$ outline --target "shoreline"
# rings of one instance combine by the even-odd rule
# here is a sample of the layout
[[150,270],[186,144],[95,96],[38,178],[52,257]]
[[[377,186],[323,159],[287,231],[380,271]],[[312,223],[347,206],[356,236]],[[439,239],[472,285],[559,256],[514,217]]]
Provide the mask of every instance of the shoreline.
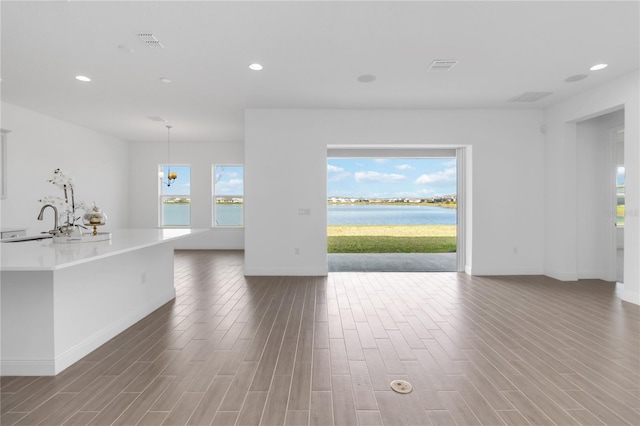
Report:
[[457,225],[433,224],[420,224],[418,225],[327,225],[327,235],[330,237],[354,236],[352,237],[363,236],[374,237],[379,236],[390,237],[388,236],[399,237],[456,237]]
[[457,225],[327,225],[327,253],[448,253],[456,251],[457,241]]
[[387,205],[394,206],[428,206],[445,208],[456,209],[457,207],[457,203],[445,203],[423,202],[412,202],[414,203],[406,202],[355,202],[351,203],[335,202],[330,202],[330,201],[326,203],[329,206],[365,206],[370,205],[383,206]]

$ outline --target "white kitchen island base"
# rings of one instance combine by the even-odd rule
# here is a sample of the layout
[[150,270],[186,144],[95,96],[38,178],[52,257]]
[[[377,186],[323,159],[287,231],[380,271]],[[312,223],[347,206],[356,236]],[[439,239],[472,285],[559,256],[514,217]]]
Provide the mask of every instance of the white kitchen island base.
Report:
[[[3,245],[3,262],[1,276],[1,372],[2,376],[29,375],[56,375],[69,366],[175,297],[173,266],[173,245],[167,242],[170,238],[135,244],[129,244],[134,238],[117,239],[118,234],[114,234],[115,247],[109,243],[91,243],[77,249],[79,245],[59,247],[48,242],[9,243]],[[32,245],[35,250],[53,250],[66,259],[54,267],[13,268],[5,263],[5,250],[24,250],[25,245]],[[9,244],[21,245],[13,248]]]

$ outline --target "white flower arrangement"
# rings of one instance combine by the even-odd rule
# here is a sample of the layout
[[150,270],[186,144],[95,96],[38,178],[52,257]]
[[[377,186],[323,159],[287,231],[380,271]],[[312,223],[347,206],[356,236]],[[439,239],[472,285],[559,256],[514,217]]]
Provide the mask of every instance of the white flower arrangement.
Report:
[[76,204],[73,185],[73,179],[65,174],[58,168],[53,171],[53,177],[47,181],[64,190],[63,191],[64,198],[57,196],[46,196],[39,200],[44,204],[50,204],[57,207],[62,225],[60,227],[63,232],[71,232],[73,228],[78,226],[85,227],[75,223],[82,218],[81,214],[77,215],[78,210],[86,210],[82,202]]

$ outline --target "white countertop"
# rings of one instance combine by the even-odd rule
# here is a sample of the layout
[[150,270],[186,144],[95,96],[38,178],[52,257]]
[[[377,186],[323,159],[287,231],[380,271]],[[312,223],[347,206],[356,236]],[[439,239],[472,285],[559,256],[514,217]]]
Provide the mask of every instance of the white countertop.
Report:
[[123,229],[111,231],[111,240],[95,242],[60,244],[53,243],[52,239],[5,243],[0,243],[0,271],[52,271],[111,256],[167,242],[203,231],[198,229]]

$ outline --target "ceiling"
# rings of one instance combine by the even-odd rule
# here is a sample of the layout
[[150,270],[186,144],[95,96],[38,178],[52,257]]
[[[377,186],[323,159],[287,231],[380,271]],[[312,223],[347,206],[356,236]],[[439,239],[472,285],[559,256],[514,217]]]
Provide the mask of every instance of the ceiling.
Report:
[[[201,142],[242,142],[245,108],[542,108],[581,91],[639,69],[639,3],[635,1],[468,1],[355,2],[301,1],[280,2],[264,1],[61,1],[39,2],[1,1],[1,100],[130,141],[165,141],[167,123],[149,120],[148,116],[163,117],[173,126],[171,140]],[[537,102],[508,102],[512,98],[525,92],[553,92]],[[433,60],[459,60],[451,71],[427,71]],[[153,33],[165,48],[150,48],[137,37],[139,33]],[[573,83],[565,82],[566,77],[586,73],[588,78]],[[249,71],[248,65],[257,61],[265,67],[262,71]],[[375,75],[375,82],[363,83],[357,79],[363,75]],[[610,64],[602,71],[588,71],[596,63]],[[73,77],[82,74],[93,80],[84,84]]]

